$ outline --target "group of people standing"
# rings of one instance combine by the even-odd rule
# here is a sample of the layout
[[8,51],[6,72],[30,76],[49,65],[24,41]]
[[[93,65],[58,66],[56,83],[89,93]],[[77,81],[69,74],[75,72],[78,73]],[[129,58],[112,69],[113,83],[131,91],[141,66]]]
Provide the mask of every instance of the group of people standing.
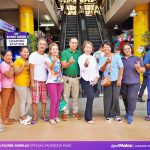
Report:
[[[93,44],[89,41],[85,41],[83,45],[83,52],[77,50],[78,42],[77,38],[74,37],[69,40],[69,48],[63,51],[59,55],[59,46],[55,43],[51,43],[49,46],[49,50],[48,55],[44,53],[48,44],[45,39],[39,39],[37,49],[38,50],[30,55],[28,47],[22,47],[20,50],[20,58],[16,59],[14,63],[12,61],[12,54],[10,50],[1,52],[2,62],[0,66],[1,84],[1,104],[0,108],[1,112],[2,123],[6,125],[11,125],[14,120],[9,117],[11,109],[15,101],[15,91],[16,89],[20,103],[20,123],[25,125],[32,124],[36,124],[38,120],[38,103],[41,102],[42,106],[41,119],[44,121],[49,122],[53,125],[60,122],[58,111],[59,103],[62,96],[66,102],[66,107],[62,115],[62,120],[66,122],[69,118],[69,99],[72,98],[72,114],[75,119],[80,120],[78,97],[79,93],[80,83],[82,88],[85,92],[87,99],[84,118],[86,122],[91,124],[96,123],[93,114],[94,88],[96,84],[100,85],[101,79],[110,76],[111,82],[110,86],[104,86],[104,114],[106,121],[110,122],[113,118],[119,122],[121,122],[119,102],[119,97],[121,92],[123,98],[126,114],[125,116],[129,125],[133,122],[133,116],[136,106],[136,102],[140,85],[140,74],[144,73],[145,69],[143,61],[133,54],[133,50],[130,44],[126,43],[122,49],[122,57],[116,53],[112,53],[113,50],[111,44],[107,41],[103,43],[99,51],[92,55],[94,49]],[[49,117],[46,116],[47,92],[50,99],[50,112]],[[33,115],[32,117],[28,115],[28,110],[32,104]],[[149,97],[148,106],[148,116],[150,115],[149,108],[150,110]],[[146,67],[150,69],[148,59],[147,58]]]

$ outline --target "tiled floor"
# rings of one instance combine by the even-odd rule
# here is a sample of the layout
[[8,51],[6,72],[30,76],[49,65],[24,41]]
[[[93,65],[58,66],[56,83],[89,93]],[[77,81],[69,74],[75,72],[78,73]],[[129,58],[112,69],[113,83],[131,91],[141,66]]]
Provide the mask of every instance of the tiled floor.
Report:
[[[10,126],[6,126],[7,130],[4,132],[0,133],[0,140],[3,141],[119,141],[124,141],[128,140],[128,141],[132,140],[137,141],[150,141],[150,122],[146,122],[143,118],[146,112],[146,103],[137,103],[137,108],[135,113],[134,122],[131,126],[127,124],[125,119],[123,117],[123,122],[119,123],[114,120],[110,123],[108,123],[104,121],[103,112],[103,105],[102,98],[97,98],[95,99],[93,109],[94,107],[94,116],[96,120],[96,124],[89,124],[84,121],[83,114],[86,99],[84,98],[83,98],[79,100],[80,104],[80,111],[82,115],[82,119],[80,120],[75,120],[75,119],[71,117],[68,121],[64,122],[62,122],[56,125],[52,125],[39,119],[38,123],[34,125],[30,125],[24,126],[19,123],[19,121],[17,121],[12,125]],[[12,116],[19,116],[18,104],[17,100],[16,103],[12,113]],[[123,100],[120,100],[121,111],[122,117],[124,114],[124,107],[122,101]],[[49,113],[48,111],[49,107],[47,109],[47,114]]]

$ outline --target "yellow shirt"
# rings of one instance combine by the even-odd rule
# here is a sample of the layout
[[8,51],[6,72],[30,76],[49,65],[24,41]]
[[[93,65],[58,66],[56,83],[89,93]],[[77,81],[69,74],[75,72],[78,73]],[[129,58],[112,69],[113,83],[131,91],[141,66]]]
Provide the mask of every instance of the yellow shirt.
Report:
[[[15,80],[14,83],[19,86],[29,86],[30,84],[30,77],[29,66],[26,66],[22,72],[18,75],[15,76]],[[15,60],[14,64],[15,68],[19,68],[23,66],[25,63],[25,61],[20,58],[19,58]]]

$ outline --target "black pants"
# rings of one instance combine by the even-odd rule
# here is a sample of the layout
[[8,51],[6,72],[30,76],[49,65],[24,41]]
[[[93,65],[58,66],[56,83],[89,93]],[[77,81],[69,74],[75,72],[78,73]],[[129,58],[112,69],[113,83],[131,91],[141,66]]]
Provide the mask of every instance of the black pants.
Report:
[[143,96],[143,94],[146,88],[147,84],[147,76],[144,76],[143,79],[142,86],[141,84],[140,93],[139,91],[138,97],[142,98]]
[[140,84],[139,83],[135,84],[128,84],[122,83],[121,90],[121,92],[123,100],[125,106],[125,110],[128,115],[132,115],[133,117],[133,114],[136,108],[136,104],[137,100],[138,92],[140,88]]
[[87,121],[91,121],[93,116],[92,110],[93,108],[94,92],[94,89],[92,85],[91,86],[89,81],[85,81],[82,77],[80,80],[80,81],[82,89],[84,90],[87,98],[86,106],[85,111],[85,120]]
[[114,81],[112,81],[111,85],[107,87],[104,87],[104,115],[106,118],[111,117],[120,116],[120,108],[119,103],[120,89],[121,87],[120,86],[116,86],[116,82]]

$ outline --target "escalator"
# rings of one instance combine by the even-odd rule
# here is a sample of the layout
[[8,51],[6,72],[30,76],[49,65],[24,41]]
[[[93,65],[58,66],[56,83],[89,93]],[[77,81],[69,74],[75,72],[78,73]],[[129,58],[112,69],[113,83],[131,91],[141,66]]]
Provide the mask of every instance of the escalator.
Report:
[[83,45],[83,43],[86,39],[87,40],[92,42],[94,47],[94,51],[97,51],[101,45],[104,41],[110,41],[109,35],[107,31],[105,23],[103,19],[102,15],[101,15],[97,13],[95,15],[87,16],[83,13],[79,14],[78,15],[78,23],[79,33],[80,41],[80,45]]
[[63,19],[61,35],[61,41],[60,45],[61,50],[65,49],[69,47],[69,39],[72,37],[77,37],[79,41],[78,49],[81,49],[82,46],[84,41],[87,40],[91,41],[92,42],[94,47],[94,51],[97,51],[102,43],[107,40],[108,41],[110,41],[109,35],[107,31],[105,23],[103,19],[102,15],[101,15],[97,13],[95,15],[87,16],[83,13],[76,15],[65,15],[64,13]]
[[71,15],[67,16],[67,22],[66,31],[66,35],[65,48],[68,48],[69,46],[69,40],[71,37],[75,37],[78,38],[78,31],[77,20],[77,16],[75,15]]
[[86,16],[86,22],[87,36],[88,40],[92,42],[94,47],[94,50],[97,51],[102,43],[102,37],[101,37],[97,23],[96,16]]
[[63,15],[65,16],[62,24],[61,35],[61,44],[60,42],[61,47],[60,45],[61,50],[65,49],[69,47],[69,40],[71,37],[75,37],[78,38],[78,29],[77,20],[77,16],[75,15]]

